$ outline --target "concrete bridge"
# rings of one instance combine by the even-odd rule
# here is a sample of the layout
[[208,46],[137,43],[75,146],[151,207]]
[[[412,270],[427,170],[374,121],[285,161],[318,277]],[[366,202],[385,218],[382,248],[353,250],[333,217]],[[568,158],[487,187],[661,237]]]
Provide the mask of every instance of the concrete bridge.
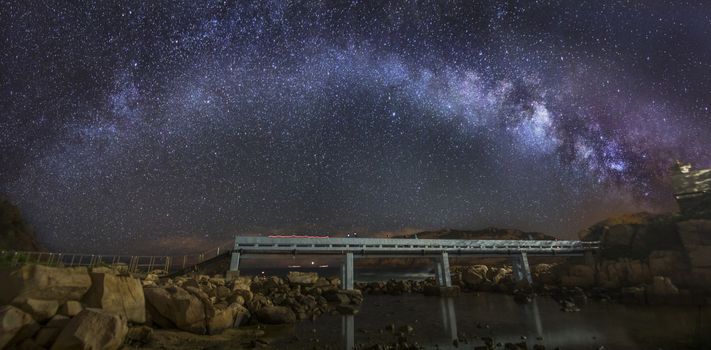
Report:
[[591,260],[593,252],[599,248],[599,242],[543,240],[467,240],[445,239],[409,239],[351,238],[325,238],[236,236],[230,264],[230,272],[238,272],[240,260],[245,255],[258,254],[343,255],[342,272],[342,288],[353,289],[354,277],[354,257],[420,257],[434,260],[437,283],[443,287],[451,287],[449,256],[463,257],[472,256],[509,257],[512,262],[515,279],[533,282],[527,256],[584,256]]

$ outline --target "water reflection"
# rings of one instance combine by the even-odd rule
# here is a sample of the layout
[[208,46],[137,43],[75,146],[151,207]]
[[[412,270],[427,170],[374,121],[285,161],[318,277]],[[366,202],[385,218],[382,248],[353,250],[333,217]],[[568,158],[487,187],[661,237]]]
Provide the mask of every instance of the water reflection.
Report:
[[[453,341],[458,339],[457,322],[454,299],[450,297],[439,298],[439,303],[442,320],[442,325],[446,337]],[[353,350],[355,343],[355,315],[341,315],[341,339],[345,350]],[[536,314],[538,309],[536,308]]]
[[452,341],[458,339],[457,322],[453,298],[446,298],[442,297],[444,298],[440,298],[440,309],[442,317],[442,323],[444,327],[445,332],[449,337]]
[[357,344],[392,344],[396,342],[402,327],[413,326],[414,332],[406,336],[409,342],[417,342],[427,348],[452,349],[458,348],[452,341],[465,335],[469,340],[469,347],[483,345],[482,337],[491,337],[497,342],[519,342],[526,338],[529,345],[544,344],[546,348],[587,349],[601,347],[619,349],[643,349],[654,348],[683,349],[693,348],[689,343],[693,341],[707,345],[711,341],[703,330],[711,329],[711,317],[699,317],[701,313],[711,315],[709,308],[702,309],[678,307],[650,307],[630,305],[590,303],[578,313],[561,312],[559,304],[550,298],[538,297],[527,304],[518,304],[508,295],[483,293],[478,295],[467,294],[452,298],[440,298],[415,295],[397,296],[369,296],[357,315],[324,316],[313,323],[299,324],[296,333],[301,334],[314,330],[323,344],[335,344],[340,348],[350,350]]
[[346,350],[353,350],[355,342],[354,344],[355,315],[342,315],[341,319],[342,327],[342,331],[341,333],[344,345]]
[[524,309],[528,320],[532,321],[534,325],[537,337],[543,337],[543,329],[542,325],[540,311],[539,313],[538,299],[534,296],[531,303]]

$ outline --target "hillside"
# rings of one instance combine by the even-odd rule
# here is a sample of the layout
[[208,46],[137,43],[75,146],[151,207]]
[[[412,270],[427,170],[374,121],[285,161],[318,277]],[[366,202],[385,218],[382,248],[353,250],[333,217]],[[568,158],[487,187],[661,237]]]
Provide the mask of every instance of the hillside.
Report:
[[485,229],[475,230],[442,229],[434,231],[425,231],[410,235],[401,236],[404,238],[413,238],[416,236],[420,239],[489,239],[512,240],[554,240],[556,237],[537,232],[526,232],[515,229],[507,229],[490,227]]
[[[527,232],[515,229],[508,229],[491,227],[477,230],[462,230],[445,228],[438,230],[419,232],[415,234],[396,236],[393,238],[415,238],[415,236],[419,239],[440,239],[495,240],[554,240],[555,237],[541,233],[535,232]],[[430,268],[432,264],[428,259],[399,257],[389,258],[367,259],[359,258],[356,265],[360,267],[373,268],[385,265],[392,267],[413,267]],[[502,258],[479,257],[462,258],[460,257],[452,257],[451,264],[456,265],[460,264],[489,263],[493,264],[501,262]]]

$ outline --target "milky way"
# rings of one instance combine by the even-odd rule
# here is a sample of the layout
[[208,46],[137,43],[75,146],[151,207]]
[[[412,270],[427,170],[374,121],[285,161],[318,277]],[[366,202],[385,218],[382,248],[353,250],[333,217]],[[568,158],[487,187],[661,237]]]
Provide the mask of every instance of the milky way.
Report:
[[676,209],[668,182],[668,170],[677,158],[701,166],[711,166],[711,6],[670,1],[628,2],[532,1],[471,4],[467,2],[322,2],[167,2],[82,4],[19,1],[0,4],[0,192],[20,207],[44,244],[52,249],[106,252],[153,251],[174,239],[178,250],[212,245],[238,233],[299,232],[337,233],[448,227],[460,228],[513,227],[572,237],[584,226],[609,215],[641,210],[664,211]]

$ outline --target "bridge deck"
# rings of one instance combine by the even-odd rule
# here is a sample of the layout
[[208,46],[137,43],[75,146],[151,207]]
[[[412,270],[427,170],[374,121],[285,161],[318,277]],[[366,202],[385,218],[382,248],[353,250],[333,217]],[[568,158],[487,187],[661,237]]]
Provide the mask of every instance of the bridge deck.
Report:
[[512,255],[522,253],[527,253],[533,255],[578,255],[598,248],[598,242],[539,240],[465,240],[437,239],[391,239],[369,238],[283,238],[244,236],[238,236],[235,240],[235,250],[242,253],[257,253],[266,254],[283,253],[342,254],[349,252],[368,254],[396,255],[403,254],[431,254],[445,252],[452,254],[475,255]]
[[444,287],[452,287],[449,264],[449,255],[487,255],[510,256],[515,279],[532,282],[532,278],[527,255],[588,255],[600,247],[598,242],[543,240],[487,240],[409,239],[355,238],[312,238],[236,236],[229,271],[238,273],[240,257],[244,254],[321,254],[344,255],[342,267],[342,288],[353,289],[354,266],[353,261],[355,255],[366,256],[381,256],[420,255],[424,257],[435,256],[435,272],[438,285]]

